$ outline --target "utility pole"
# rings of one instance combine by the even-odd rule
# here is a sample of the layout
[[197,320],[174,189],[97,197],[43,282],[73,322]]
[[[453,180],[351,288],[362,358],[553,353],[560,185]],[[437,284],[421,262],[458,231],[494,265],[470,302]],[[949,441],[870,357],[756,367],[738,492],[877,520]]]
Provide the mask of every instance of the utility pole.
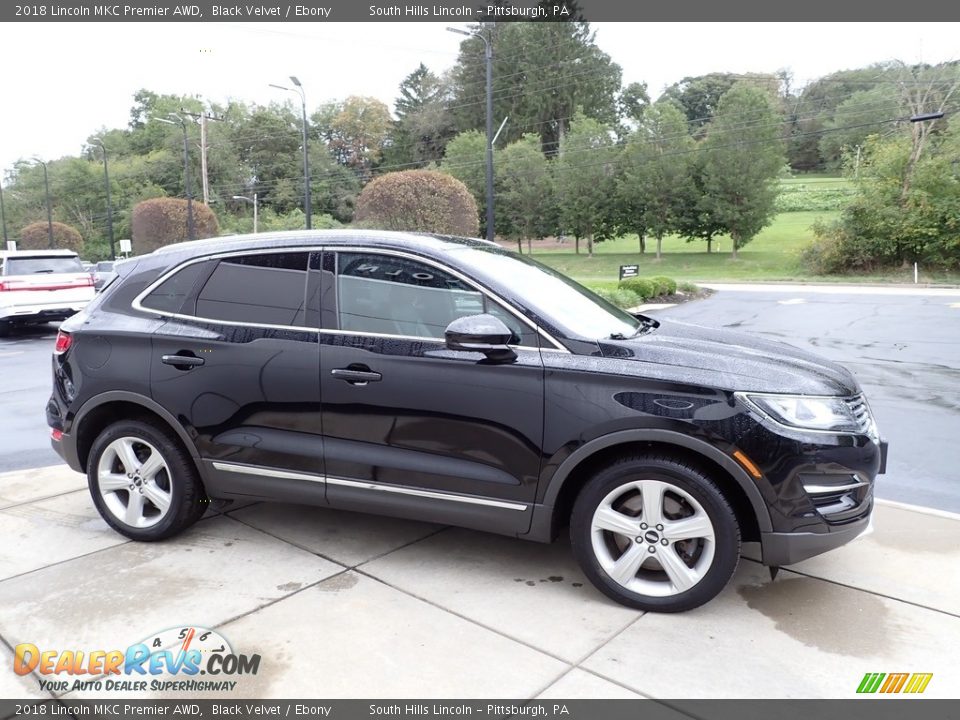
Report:
[[0,224],[2,224],[3,244],[4,242],[3,248],[6,249],[8,241],[8,237],[3,199],[2,182],[2,177],[0,177]]
[[92,140],[99,145],[103,153],[107,214],[108,236],[110,245],[111,259],[115,261],[116,255],[112,217],[113,212],[112,208],[108,167],[107,152],[101,137],[95,137]]
[[49,248],[54,249],[54,243],[52,223],[52,211],[48,176],[47,163],[37,157],[33,157],[33,161],[41,164],[43,168],[46,204]]
[[192,203],[192,196],[189,175],[189,148],[186,122],[181,116],[174,113],[168,113],[169,117],[173,119],[154,118],[158,122],[173,125],[180,125],[183,133],[184,167],[184,185],[187,202],[187,228],[188,240],[195,240],[195,233]]
[[202,184],[203,200],[204,204],[209,204],[209,189],[207,163],[207,113],[202,113],[200,118],[201,140],[201,164]]

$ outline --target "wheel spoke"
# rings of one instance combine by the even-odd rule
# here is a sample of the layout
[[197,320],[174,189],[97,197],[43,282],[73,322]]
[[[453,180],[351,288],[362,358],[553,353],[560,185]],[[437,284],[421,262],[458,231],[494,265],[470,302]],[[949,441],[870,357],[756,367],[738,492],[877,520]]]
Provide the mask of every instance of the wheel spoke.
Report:
[[694,586],[699,581],[700,576],[697,572],[686,565],[671,545],[657,553],[656,557],[677,592],[683,592]]
[[151,450],[150,454],[146,461],[140,466],[140,476],[145,480],[153,481],[157,473],[165,468],[163,459],[159,452]]
[[632,540],[640,534],[639,523],[637,520],[616,510],[609,506],[602,506],[594,513],[593,524],[595,529],[604,530],[627,536]]
[[128,490],[131,481],[124,474],[114,473],[100,473],[97,478],[98,485],[101,493],[105,493],[114,492],[118,490]]
[[702,538],[710,540],[714,540],[714,528],[708,516],[704,513],[699,512],[693,516],[674,521],[665,521],[662,536],[672,541],[687,539],[695,539]]
[[128,502],[124,516],[124,522],[128,525],[135,527],[139,527],[142,517],[144,500],[142,495],[138,492],[129,492]]
[[663,523],[663,501],[665,485],[658,481],[649,480],[641,482],[642,510],[642,520],[652,527]]
[[134,451],[134,441],[130,438],[122,438],[113,444],[126,473],[134,473],[139,466],[140,463]]
[[155,482],[146,482],[144,485],[144,495],[163,515],[170,506],[171,500],[170,494],[158,487]]
[[632,543],[620,558],[616,560],[607,572],[611,578],[622,585],[628,584],[635,576],[641,564],[648,555],[644,547],[636,543]]

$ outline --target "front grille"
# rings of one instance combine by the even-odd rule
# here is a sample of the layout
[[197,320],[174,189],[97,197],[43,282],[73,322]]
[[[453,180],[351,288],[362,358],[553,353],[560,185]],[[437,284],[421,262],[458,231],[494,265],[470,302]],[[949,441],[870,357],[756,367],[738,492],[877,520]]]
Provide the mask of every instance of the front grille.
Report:
[[878,440],[878,431],[871,411],[867,403],[865,397],[861,394],[844,399],[856,421],[859,432],[868,436],[875,440]]

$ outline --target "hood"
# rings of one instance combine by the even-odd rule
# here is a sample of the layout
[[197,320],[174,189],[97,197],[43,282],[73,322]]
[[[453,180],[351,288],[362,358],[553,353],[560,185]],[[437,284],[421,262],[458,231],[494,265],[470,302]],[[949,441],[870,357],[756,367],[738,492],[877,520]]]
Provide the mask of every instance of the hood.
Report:
[[847,396],[860,392],[858,382],[847,369],[821,357],[781,342],[733,331],[713,329],[671,320],[658,320],[659,326],[635,338],[619,340],[601,340],[599,344],[604,356],[650,364],[651,375],[679,382],[709,386],[724,390],[835,396]]

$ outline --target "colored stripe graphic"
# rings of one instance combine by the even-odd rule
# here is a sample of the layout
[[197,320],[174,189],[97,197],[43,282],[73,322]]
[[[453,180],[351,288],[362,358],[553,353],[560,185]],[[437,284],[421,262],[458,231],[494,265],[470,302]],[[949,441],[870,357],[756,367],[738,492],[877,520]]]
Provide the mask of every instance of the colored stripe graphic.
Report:
[[923,693],[932,678],[933,674],[931,673],[914,673],[911,678],[904,692],[907,693]]
[[879,687],[881,682],[886,675],[883,673],[866,673],[859,686],[856,692],[859,693],[874,693]]
[[880,689],[880,693],[898,693],[903,687],[909,677],[909,673],[890,673]]
[[855,692],[862,694],[870,694],[878,692],[886,694],[908,693],[913,694],[923,693],[933,677],[933,673],[866,673]]

